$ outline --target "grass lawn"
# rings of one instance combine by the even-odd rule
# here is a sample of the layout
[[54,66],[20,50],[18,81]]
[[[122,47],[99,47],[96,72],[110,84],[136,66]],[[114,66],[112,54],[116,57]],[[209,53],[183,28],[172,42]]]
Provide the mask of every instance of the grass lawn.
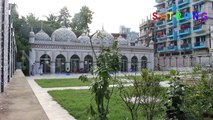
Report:
[[[40,79],[36,80],[35,80],[37,84],[41,86],[42,88],[46,88],[59,87],[66,87],[81,86],[89,86],[91,83],[91,81],[83,82],[78,79],[79,78],[73,78],[71,79],[52,79],[38,80]],[[91,80],[90,78],[89,80]]]
[[[50,91],[48,92],[53,98],[56,101],[64,108],[73,116],[78,120],[88,120],[88,119],[90,116],[88,109],[90,104],[91,98],[91,94],[89,90],[64,90],[60,91]],[[118,93],[119,92],[115,91],[110,103],[110,107],[109,120],[130,120],[131,118],[130,114],[126,107],[118,95]],[[141,120],[146,120],[144,119],[143,119],[141,113],[139,114],[140,118],[139,119]],[[161,118],[159,117],[154,120],[161,120]],[[157,115],[157,112],[156,113]]]

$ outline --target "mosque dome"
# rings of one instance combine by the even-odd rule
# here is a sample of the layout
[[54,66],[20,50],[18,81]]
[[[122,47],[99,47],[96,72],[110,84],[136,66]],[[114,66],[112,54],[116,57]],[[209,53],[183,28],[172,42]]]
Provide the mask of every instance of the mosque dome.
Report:
[[[35,40],[42,41],[49,41],[50,39],[49,35],[46,33],[41,29],[38,33],[35,34]],[[31,33],[30,31],[30,36],[34,34],[35,33]]]
[[52,39],[55,41],[66,41],[64,42],[69,41],[76,41],[77,38],[74,32],[65,27],[62,27],[54,31],[52,35]]
[[90,41],[90,39],[88,35],[85,34],[87,33],[82,33],[82,35],[77,38],[79,39],[81,43],[86,43],[87,45]]
[[128,45],[128,41],[120,35],[117,39],[118,40],[118,44],[121,45]]
[[104,30],[103,28],[101,31],[97,33],[92,37],[92,41],[97,44],[100,44],[103,39],[103,44],[113,44],[114,38],[113,36],[105,31]]

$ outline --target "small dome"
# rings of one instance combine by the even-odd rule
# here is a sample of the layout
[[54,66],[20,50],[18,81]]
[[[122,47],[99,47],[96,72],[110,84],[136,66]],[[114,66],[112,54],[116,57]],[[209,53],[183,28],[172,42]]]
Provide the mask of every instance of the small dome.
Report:
[[[35,40],[42,41],[49,41],[50,39],[49,35],[46,33],[41,29],[35,36]],[[34,33],[29,33],[32,34]]]
[[113,44],[114,38],[112,35],[103,30],[99,31],[101,32],[95,34],[92,38],[92,41],[97,44],[100,44],[103,38],[103,44]]
[[128,41],[120,35],[117,39],[118,40],[118,44],[121,45],[128,45]]
[[73,32],[67,28],[66,27],[62,27],[54,31],[52,35],[52,39],[55,41],[75,41],[77,38],[74,32]]
[[79,39],[81,43],[86,43],[87,45],[90,41],[89,35],[88,37],[86,34],[86,33],[83,33],[82,35],[77,38]]

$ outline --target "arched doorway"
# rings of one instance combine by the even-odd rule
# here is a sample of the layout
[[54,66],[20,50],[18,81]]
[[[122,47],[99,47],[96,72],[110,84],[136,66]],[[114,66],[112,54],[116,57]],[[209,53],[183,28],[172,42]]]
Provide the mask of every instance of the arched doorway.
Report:
[[45,54],[41,56],[40,59],[40,65],[43,66],[42,70],[43,68],[43,73],[46,74],[46,73],[50,73],[50,63],[51,59],[49,55]]
[[60,56],[59,54],[56,58],[56,73],[61,73],[65,72],[65,68],[66,60],[64,56],[60,54]]
[[79,72],[79,66],[80,60],[79,56],[75,55],[73,55],[70,60],[70,69],[72,73],[76,73]]
[[84,70],[85,72],[89,72],[92,67],[93,67],[93,60],[92,56],[88,55],[84,58]]
[[146,56],[143,56],[141,59],[141,68],[143,69],[147,69],[147,64],[148,60]]
[[135,55],[133,58],[132,56],[131,63],[131,70],[135,72],[135,71],[139,70],[137,69],[138,67],[138,59]]
[[121,61],[121,72],[127,72],[128,70],[128,58],[126,56],[122,56]]

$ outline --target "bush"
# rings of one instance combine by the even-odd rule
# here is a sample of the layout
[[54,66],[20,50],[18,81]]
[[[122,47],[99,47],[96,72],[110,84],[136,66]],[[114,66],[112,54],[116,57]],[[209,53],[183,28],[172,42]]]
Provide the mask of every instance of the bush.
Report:
[[198,65],[192,69],[194,74],[196,74],[200,72],[201,72],[202,68],[200,65]]
[[89,81],[86,75],[84,75],[84,74],[80,76],[79,79],[80,80],[83,82],[85,82]]
[[170,76],[175,76],[177,73],[177,71],[172,69],[171,71],[170,69]]

